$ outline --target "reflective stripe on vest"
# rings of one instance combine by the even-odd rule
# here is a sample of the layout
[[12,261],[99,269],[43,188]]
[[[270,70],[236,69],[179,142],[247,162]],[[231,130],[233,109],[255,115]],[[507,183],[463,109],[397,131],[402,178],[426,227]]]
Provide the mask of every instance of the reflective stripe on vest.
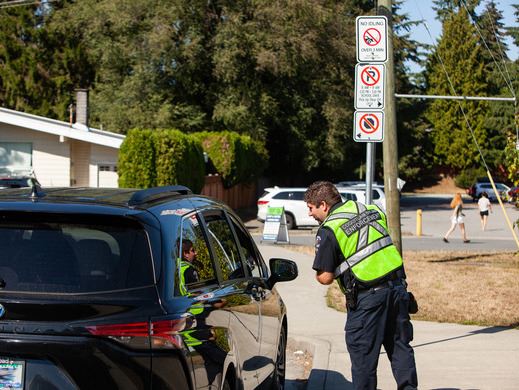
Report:
[[185,296],[189,294],[188,293],[186,286],[185,277],[185,273],[190,266],[191,268],[191,264],[185,261],[180,260],[180,283],[179,290],[181,294]]
[[[185,273],[192,265],[188,262],[178,259],[180,266],[180,277],[179,284],[180,282],[179,290],[181,295],[186,296],[190,296],[187,289],[185,279]],[[193,304],[188,310],[189,313],[193,315],[197,315],[203,312],[204,308],[203,303],[198,302]]]
[[385,216],[377,206],[367,205],[352,201],[348,201],[331,213],[322,225],[331,229],[335,236],[345,260],[335,271],[334,276],[337,278],[349,269],[358,280],[365,282],[373,281],[388,274],[401,266],[403,262],[387,231]]

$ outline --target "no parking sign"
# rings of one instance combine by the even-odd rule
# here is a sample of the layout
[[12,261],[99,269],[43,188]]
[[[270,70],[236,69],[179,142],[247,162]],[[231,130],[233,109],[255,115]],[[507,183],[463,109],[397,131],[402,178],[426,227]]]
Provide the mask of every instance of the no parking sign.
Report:
[[354,118],[354,140],[357,142],[382,142],[384,138],[384,134],[383,130],[384,126],[384,113],[381,111],[355,111]]

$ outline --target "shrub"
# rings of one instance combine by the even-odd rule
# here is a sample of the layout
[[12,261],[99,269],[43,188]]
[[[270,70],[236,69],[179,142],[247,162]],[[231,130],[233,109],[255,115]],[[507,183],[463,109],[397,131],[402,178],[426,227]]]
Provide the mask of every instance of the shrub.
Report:
[[118,162],[119,186],[125,188],[147,188],[156,186],[155,153],[154,139],[152,130],[142,129],[134,129],[129,131],[120,148]]
[[463,171],[455,177],[455,184],[459,187],[464,188],[468,188],[472,186],[476,181],[480,177],[486,177],[486,171],[482,168],[468,168]]
[[200,143],[194,138],[184,134],[178,130],[170,129],[168,130],[159,130],[154,133],[154,141],[156,153],[156,164],[157,186],[179,184],[189,187],[194,193],[199,193],[204,186],[205,170],[202,148]]
[[129,132],[119,151],[119,187],[146,188],[157,186],[180,184],[189,187],[194,193],[199,193],[204,186],[205,169],[201,144],[195,138],[188,136],[177,130],[160,130],[134,129]]
[[230,187],[239,183],[247,183],[252,181],[262,174],[267,165],[268,155],[265,146],[262,142],[254,140],[249,136],[227,131],[219,132],[209,132],[205,132],[193,133],[192,136],[197,138],[201,143],[204,150],[219,174],[221,175],[225,187]]

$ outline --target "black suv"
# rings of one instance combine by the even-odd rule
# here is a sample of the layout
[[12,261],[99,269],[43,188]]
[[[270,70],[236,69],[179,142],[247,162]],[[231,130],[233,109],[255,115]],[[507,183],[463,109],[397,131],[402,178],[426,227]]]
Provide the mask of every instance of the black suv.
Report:
[[180,186],[160,187],[143,190],[123,189],[56,188],[43,190],[36,185],[29,189],[8,189],[0,191],[0,388],[21,389],[250,389],[263,385],[281,389],[284,383],[287,324],[285,307],[274,286],[275,282],[293,280],[297,275],[297,265],[289,260],[271,258],[269,271],[250,235],[233,211],[218,201],[192,194],[188,188]]

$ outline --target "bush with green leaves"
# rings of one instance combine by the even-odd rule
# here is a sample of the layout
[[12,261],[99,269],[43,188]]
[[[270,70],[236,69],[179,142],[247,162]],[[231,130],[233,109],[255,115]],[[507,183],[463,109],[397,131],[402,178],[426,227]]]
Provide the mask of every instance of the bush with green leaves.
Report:
[[155,149],[155,144],[154,131],[147,129],[134,129],[129,131],[119,150],[118,166],[119,186],[123,188],[147,188],[156,186]]
[[198,193],[202,190],[204,184],[205,172],[205,168],[202,148],[199,142],[194,138],[174,129],[158,130],[154,132],[156,155],[156,165],[157,185],[161,186],[166,185],[180,184],[189,187],[193,192]]
[[464,170],[458,174],[455,178],[455,184],[459,187],[464,188],[468,188],[472,186],[476,181],[479,178],[487,177],[486,171],[482,168],[470,168]]
[[201,144],[194,138],[174,129],[161,130],[135,129],[129,132],[119,151],[119,183],[120,187],[144,188],[159,186],[180,184],[189,187],[194,193],[199,193],[204,186],[205,169]]
[[229,188],[239,183],[250,183],[262,174],[266,168],[268,160],[268,153],[265,146],[262,142],[254,140],[248,135],[241,135],[237,133],[228,131],[216,132],[210,132],[206,131],[191,134],[200,141],[204,150],[215,167],[217,172],[221,176],[225,187]]

